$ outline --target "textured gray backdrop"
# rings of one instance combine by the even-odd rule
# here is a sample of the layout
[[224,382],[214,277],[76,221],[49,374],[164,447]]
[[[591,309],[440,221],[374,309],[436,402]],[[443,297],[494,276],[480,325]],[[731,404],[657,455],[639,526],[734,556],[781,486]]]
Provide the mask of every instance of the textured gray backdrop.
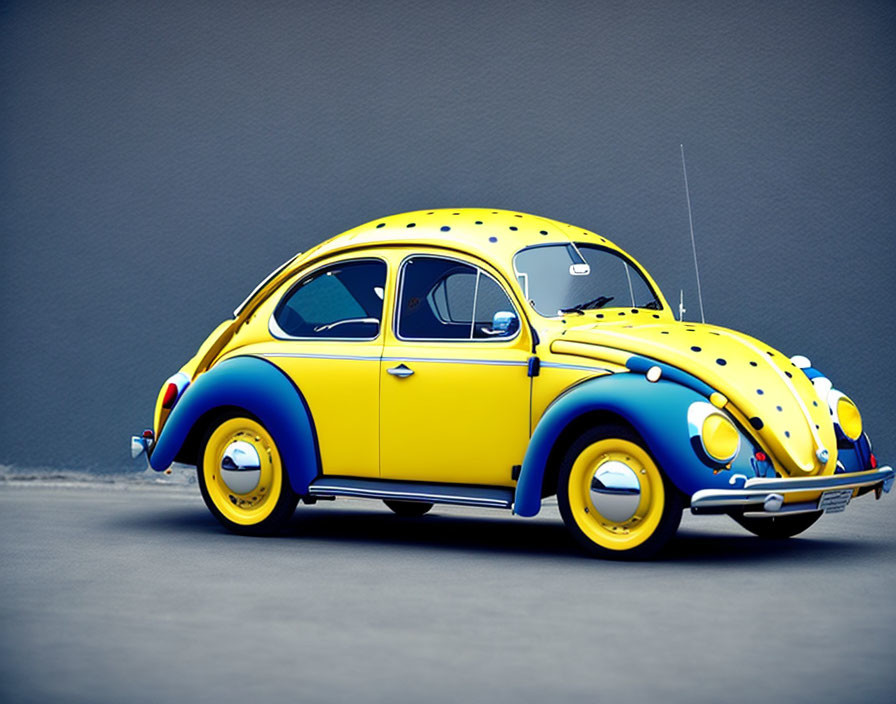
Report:
[[0,209],[2,318],[0,464],[114,471],[128,468],[127,435],[148,425],[157,388],[269,270],[297,250],[377,216],[412,209],[468,204],[521,209],[580,224],[619,241],[651,270],[671,300],[684,288],[690,318],[698,312],[678,149],[685,143],[708,320],[757,335],[789,354],[805,353],[860,405],[880,456],[895,460],[891,340],[893,336],[896,115],[896,14],[892,3],[794,2],[620,3],[598,2],[327,2],[9,3],[0,6]]

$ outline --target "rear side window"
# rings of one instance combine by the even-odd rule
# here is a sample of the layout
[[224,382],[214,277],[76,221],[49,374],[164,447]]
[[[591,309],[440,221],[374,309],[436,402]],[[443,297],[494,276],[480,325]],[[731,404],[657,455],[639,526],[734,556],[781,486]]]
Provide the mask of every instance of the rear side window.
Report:
[[373,339],[379,334],[387,265],[381,260],[358,260],[330,265],[314,272],[299,280],[287,293],[278,305],[273,317],[272,331],[278,336],[308,338]]
[[448,340],[505,339],[515,335],[519,328],[519,318],[507,294],[495,280],[479,268],[456,260],[430,256],[418,256],[406,260],[402,270],[402,280],[398,311],[398,336],[403,339]]

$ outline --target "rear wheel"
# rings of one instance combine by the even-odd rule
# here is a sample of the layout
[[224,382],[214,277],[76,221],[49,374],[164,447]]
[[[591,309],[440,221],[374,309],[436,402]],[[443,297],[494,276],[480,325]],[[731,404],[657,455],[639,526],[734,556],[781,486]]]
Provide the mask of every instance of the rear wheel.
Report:
[[201,493],[208,508],[225,527],[234,532],[251,535],[266,535],[278,532],[292,516],[299,498],[292,490],[274,439],[257,419],[239,416],[221,421],[208,432],[200,450],[198,476]]
[[612,559],[645,559],[654,555],[675,533],[681,520],[683,505],[681,494],[667,479],[642,443],[630,429],[620,426],[593,428],[581,435],[571,446],[565,456],[559,473],[557,494],[560,511],[567,528],[582,548],[593,556]]
[[792,537],[804,531],[814,524],[824,512],[817,512],[767,517],[745,517],[741,515],[731,515],[734,520],[749,531],[762,538],[771,539],[784,539]]
[[392,510],[396,515],[404,517],[418,517],[423,515],[430,511],[433,507],[432,503],[416,501],[400,500],[384,500],[384,504]]

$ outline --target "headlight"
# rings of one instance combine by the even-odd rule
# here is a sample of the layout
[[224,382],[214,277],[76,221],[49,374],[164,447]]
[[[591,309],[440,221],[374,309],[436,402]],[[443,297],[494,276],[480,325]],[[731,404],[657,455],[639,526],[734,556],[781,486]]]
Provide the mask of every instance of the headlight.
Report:
[[711,404],[703,402],[695,402],[688,408],[688,425],[692,443],[699,440],[699,446],[709,459],[722,465],[726,464],[734,459],[740,449],[740,434],[728,416]]
[[852,441],[856,441],[861,436],[863,428],[861,416],[854,402],[845,395],[837,391],[832,391],[828,399],[829,406],[831,410],[834,422],[839,428],[845,437]]

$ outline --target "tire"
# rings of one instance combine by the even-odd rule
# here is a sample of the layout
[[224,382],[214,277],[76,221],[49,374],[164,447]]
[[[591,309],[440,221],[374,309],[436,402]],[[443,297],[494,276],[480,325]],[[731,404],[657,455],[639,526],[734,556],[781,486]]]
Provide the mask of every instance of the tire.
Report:
[[[230,531],[245,535],[271,535],[280,532],[294,513],[299,497],[293,492],[274,438],[257,419],[247,416],[236,416],[219,421],[208,430],[200,447],[197,476],[202,496],[211,513]],[[225,456],[247,465],[238,470],[223,467]],[[259,467],[254,472],[251,468],[253,463]]]
[[735,521],[750,532],[764,539],[786,539],[803,532],[811,526],[823,515],[823,511],[768,517],[745,517],[741,515],[731,515]]
[[[557,492],[559,508],[566,527],[579,545],[589,555],[606,559],[640,560],[652,557],[674,536],[681,520],[684,504],[681,492],[670,482],[634,432],[625,426],[603,426],[585,431],[569,448],[565,454],[559,471]],[[603,471],[603,482],[594,483],[598,469]]]
[[384,504],[392,510],[397,515],[403,517],[417,517],[422,516],[428,512],[433,508],[433,504],[427,502],[400,500],[384,500]]

